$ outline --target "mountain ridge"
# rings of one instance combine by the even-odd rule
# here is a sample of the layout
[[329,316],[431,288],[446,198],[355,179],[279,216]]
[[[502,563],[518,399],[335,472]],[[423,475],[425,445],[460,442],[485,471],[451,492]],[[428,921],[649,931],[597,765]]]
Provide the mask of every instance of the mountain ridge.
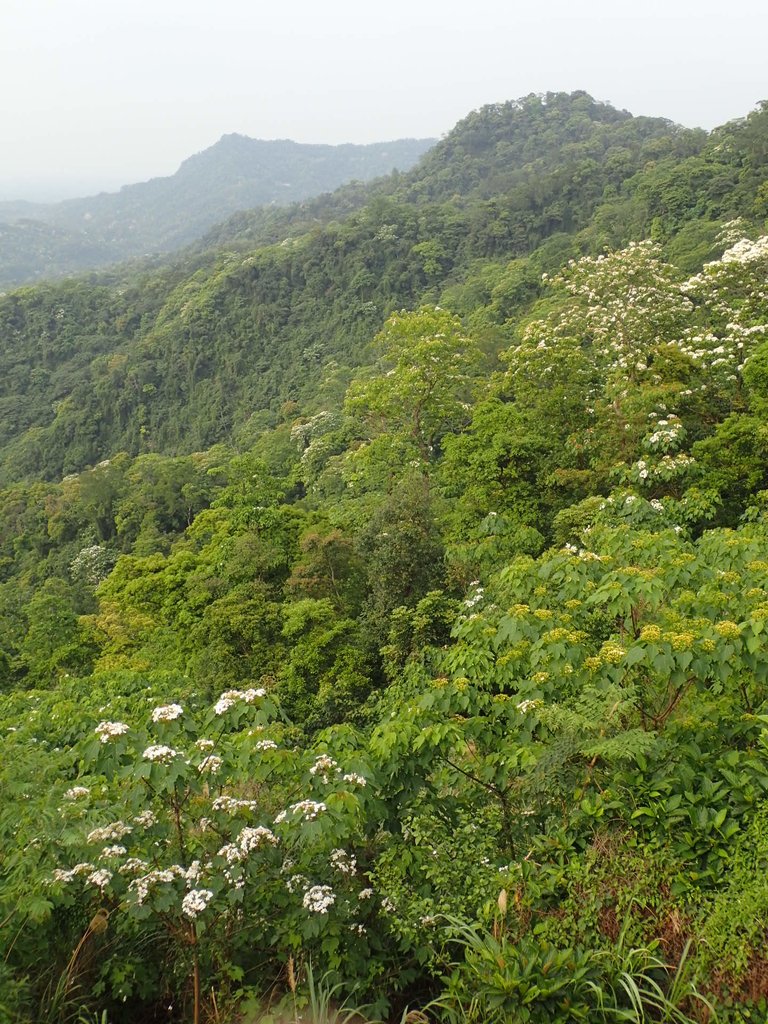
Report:
[[[684,130],[665,120],[634,119],[578,93],[533,97],[472,112],[414,171],[353,185],[285,209],[267,208],[239,215],[212,231],[204,242],[169,259],[141,261],[79,280],[24,289],[0,299],[0,484],[33,477],[57,479],[117,452],[183,454],[235,437],[246,443],[256,426],[276,422],[286,402],[311,414],[341,392],[351,372],[367,359],[370,340],[391,311],[439,303],[463,316],[481,317],[488,351],[510,340],[508,325],[539,294],[541,274],[555,272],[571,259],[653,236],[680,268],[693,273],[717,254],[721,227],[738,216],[758,227],[768,212],[766,187],[768,106],[712,133]],[[515,139],[514,160],[504,144]]]
[[337,146],[297,143],[290,140],[259,140],[237,133],[228,133],[211,146],[185,159],[174,174],[122,186],[120,190],[52,203],[0,202],[0,287],[14,286],[89,270],[152,253],[173,251],[192,242],[215,224],[240,209],[285,204],[330,191],[349,180],[370,180],[393,170],[410,168],[435,141],[431,139],[406,139],[362,145],[348,143]]

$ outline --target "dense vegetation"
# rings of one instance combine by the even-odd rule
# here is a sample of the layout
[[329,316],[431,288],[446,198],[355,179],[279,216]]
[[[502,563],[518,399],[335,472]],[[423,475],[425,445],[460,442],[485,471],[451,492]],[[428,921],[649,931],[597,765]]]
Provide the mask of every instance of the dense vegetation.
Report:
[[216,144],[184,161],[175,174],[123,187],[118,193],[108,193],[56,203],[0,202],[0,289],[100,267],[128,258],[173,251],[195,240],[217,222],[239,210],[260,206],[284,205],[334,189],[347,180],[365,182],[396,169],[408,170],[435,141],[406,139],[368,145],[309,145],[285,140],[263,141],[232,133],[221,138]]
[[236,219],[215,233],[228,252],[198,250],[165,270],[21,290],[0,302],[4,388],[0,549],[0,726],[3,730],[0,1020],[278,1021],[320,1011],[330,994],[376,1019],[445,1022],[764,1021],[768,1007],[768,731],[768,191],[768,107],[709,135],[613,111],[582,94],[556,95],[488,108],[469,116],[410,173],[286,211]]

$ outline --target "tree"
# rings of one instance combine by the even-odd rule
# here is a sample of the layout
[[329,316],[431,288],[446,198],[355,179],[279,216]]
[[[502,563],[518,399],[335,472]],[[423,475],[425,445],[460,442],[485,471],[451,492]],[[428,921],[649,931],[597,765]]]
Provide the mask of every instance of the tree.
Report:
[[359,375],[349,388],[345,402],[348,413],[360,418],[375,436],[384,432],[399,432],[412,441],[422,458],[429,461],[434,460],[440,440],[445,433],[458,429],[466,421],[473,368],[478,365],[480,354],[475,342],[466,336],[458,318],[438,307],[422,307],[419,311],[397,313],[390,317],[375,341],[383,353],[372,375]]

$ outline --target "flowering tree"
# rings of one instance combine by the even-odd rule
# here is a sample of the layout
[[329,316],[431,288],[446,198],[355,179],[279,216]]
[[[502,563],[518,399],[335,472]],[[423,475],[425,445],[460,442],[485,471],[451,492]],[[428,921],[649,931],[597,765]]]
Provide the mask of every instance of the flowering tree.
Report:
[[567,464],[590,473],[592,487],[611,481],[635,483],[651,497],[671,495],[679,499],[695,479],[696,467],[691,448],[695,440],[743,402],[742,373],[760,344],[768,338],[768,294],[764,285],[768,264],[768,239],[734,241],[721,257],[687,280],[662,260],[659,247],[648,240],[618,252],[574,261],[550,282],[555,300],[552,312],[525,325],[520,343],[507,352],[506,388],[533,425],[558,440],[557,471],[563,475]]
[[349,388],[346,399],[347,411],[365,421],[375,436],[383,431],[399,432],[413,445],[424,460],[433,461],[435,454],[435,447],[443,434],[458,427],[466,420],[472,371],[479,365],[479,351],[475,342],[464,333],[460,320],[445,310],[425,307],[417,311],[392,314],[375,341],[383,353],[375,374],[358,377]]
[[[148,724],[101,720],[81,751],[89,770],[63,793],[67,844],[77,862],[54,871],[49,884],[52,898],[66,902],[89,897],[109,915],[163,928],[176,951],[176,964],[191,977],[195,1023],[200,1019],[204,977],[240,977],[239,951],[260,948],[276,962],[318,946],[330,966],[364,958],[366,923],[373,893],[359,872],[354,848],[362,836],[361,817],[367,779],[356,764],[346,771],[330,753],[304,754],[290,746],[290,731],[280,719],[279,708],[262,688],[226,691],[206,714],[195,714],[176,703],[154,707]],[[130,995],[132,980],[123,974],[116,994]]]
[[[399,928],[408,942],[428,944],[431,921],[421,919],[429,902],[456,914],[458,902],[477,883],[476,901],[491,906],[500,888],[515,894],[514,932],[521,941],[537,921],[537,932],[569,941],[556,927],[556,909],[565,881],[564,856],[573,857],[574,885],[586,885],[575,866],[596,830],[621,836],[624,844],[654,828],[670,862],[687,864],[704,889],[717,886],[732,837],[749,817],[751,800],[768,788],[765,754],[748,752],[760,739],[764,728],[753,712],[765,702],[768,660],[763,639],[768,618],[768,535],[763,521],[737,531],[712,530],[694,544],[672,526],[664,506],[624,492],[596,506],[578,544],[569,543],[536,559],[518,558],[484,588],[474,584],[454,628],[455,645],[436,656],[431,674],[416,666],[393,697],[391,718],[385,716],[371,738],[371,749],[411,830],[417,834],[429,818],[453,822],[445,838],[433,827],[421,861],[403,841],[400,854],[412,867],[403,871],[394,852],[385,855],[381,866],[397,904]],[[448,863],[472,881],[461,887],[444,887]],[[728,781],[699,788],[690,781],[697,771]],[[744,765],[743,775],[728,774],[728,760]],[[729,743],[745,744],[746,751],[736,755]],[[635,930],[637,941],[650,939],[649,933]],[[649,890],[642,899],[659,898]]]

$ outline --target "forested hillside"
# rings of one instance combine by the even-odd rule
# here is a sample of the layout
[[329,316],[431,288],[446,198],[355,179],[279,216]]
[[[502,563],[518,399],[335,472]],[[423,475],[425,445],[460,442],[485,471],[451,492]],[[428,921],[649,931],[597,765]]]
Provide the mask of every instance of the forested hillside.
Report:
[[368,181],[395,169],[408,170],[435,141],[408,139],[368,145],[308,145],[285,140],[265,141],[234,134],[223,136],[216,144],[184,161],[175,174],[123,187],[120,191],[48,204],[0,202],[0,289],[102,267],[129,258],[174,251],[194,241],[217,222],[239,210],[260,206],[280,206],[333,190],[346,181]]
[[2,423],[0,515],[0,720],[6,751],[1,768],[0,1021],[321,1021],[328,1000],[374,1022],[764,1022],[768,1008],[768,832],[768,105],[709,134],[625,114],[578,93],[530,97],[471,113],[410,172],[283,210],[235,217],[169,267],[21,289],[0,300]]
[[[492,306],[484,333],[492,347],[503,343],[504,323],[538,290],[540,275],[576,255],[651,234],[668,243],[677,262],[691,268],[713,253],[718,219],[760,215],[760,173],[765,156],[751,140],[767,116],[764,112],[710,140],[660,120],[635,119],[579,95],[536,98],[485,109],[463,120],[416,171],[373,188],[370,203],[336,220],[348,193],[280,214],[267,226],[257,213],[261,241],[275,242],[247,251],[241,247],[250,230],[235,224],[215,235],[216,247],[151,276],[22,290],[0,302],[0,330],[6,341],[0,364],[3,480],[29,475],[57,478],[117,451],[189,452],[252,430],[251,416],[274,418],[284,401],[297,401],[304,412],[321,408],[329,396],[338,400],[367,343],[391,310],[442,299],[462,315],[479,306]],[[488,199],[490,180],[501,190]]]

